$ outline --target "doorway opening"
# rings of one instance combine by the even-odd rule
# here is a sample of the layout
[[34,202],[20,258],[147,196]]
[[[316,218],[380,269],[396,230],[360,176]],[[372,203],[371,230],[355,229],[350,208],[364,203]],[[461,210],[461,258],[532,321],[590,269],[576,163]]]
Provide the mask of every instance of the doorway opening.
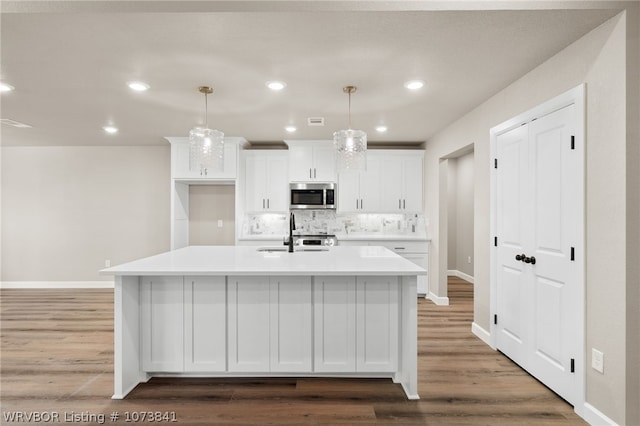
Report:
[[474,272],[474,174],[474,144],[470,144],[445,156],[440,159],[439,182],[439,269],[438,284],[440,297],[430,293],[430,297],[436,304],[445,305],[450,304],[447,296],[448,276],[456,276],[472,284]]

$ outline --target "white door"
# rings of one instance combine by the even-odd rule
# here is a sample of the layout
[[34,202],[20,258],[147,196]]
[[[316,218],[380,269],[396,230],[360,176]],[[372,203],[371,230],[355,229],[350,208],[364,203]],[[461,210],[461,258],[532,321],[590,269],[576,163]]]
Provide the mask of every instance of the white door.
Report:
[[409,212],[421,212],[423,208],[422,195],[423,180],[422,176],[423,162],[423,156],[409,156],[404,158],[403,165],[403,185],[404,195],[403,199],[402,210]]
[[498,236],[497,311],[497,347],[546,385],[572,404],[576,399],[576,376],[574,372],[574,361],[578,351],[576,339],[580,304],[573,246],[579,234],[576,218],[584,208],[576,203],[578,193],[582,188],[578,165],[581,158],[572,147],[575,106],[571,105],[503,134],[497,137],[497,232]]
[[339,182],[338,189],[338,209],[340,213],[351,212],[356,212],[360,211],[360,172],[356,171],[347,171],[340,173],[338,178]]
[[332,145],[325,147],[314,147],[313,152],[313,159],[314,163],[313,168],[313,180],[323,182],[336,182],[336,163],[335,150]]
[[267,174],[267,164],[265,158],[254,155],[247,155],[245,162],[246,165],[245,170],[246,185],[245,192],[245,202],[247,212],[260,212],[266,210],[266,188],[267,184],[265,177]]

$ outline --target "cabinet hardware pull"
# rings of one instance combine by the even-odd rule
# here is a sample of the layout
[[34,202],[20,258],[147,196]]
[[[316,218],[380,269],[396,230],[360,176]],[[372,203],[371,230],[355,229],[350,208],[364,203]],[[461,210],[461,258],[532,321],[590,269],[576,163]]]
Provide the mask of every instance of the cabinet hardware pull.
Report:
[[312,169],[314,170],[314,174],[313,172],[314,175],[314,178],[318,177],[316,175],[316,168]]
[[270,209],[270,199],[267,199],[267,209]]
[[310,167],[309,172],[309,177],[311,180],[312,176],[312,170]]
[[404,199],[403,202],[403,209],[407,210],[406,209],[406,199]]
[[523,261],[526,256],[525,254],[519,255],[521,254],[517,254],[515,257],[515,260],[519,261]]
[[359,209],[358,204],[358,199],[356,199],[356,210]]
[[363,209],[363,201],[361,198],[360,203],[360,208]]
[[263,206],[263,210],[265,207],[265,199],[262,199]]
[[401,199],[399,199],[399,209],[401,209]]
[[403,247],[394,247],[394,250],[404,250],[407,248]]

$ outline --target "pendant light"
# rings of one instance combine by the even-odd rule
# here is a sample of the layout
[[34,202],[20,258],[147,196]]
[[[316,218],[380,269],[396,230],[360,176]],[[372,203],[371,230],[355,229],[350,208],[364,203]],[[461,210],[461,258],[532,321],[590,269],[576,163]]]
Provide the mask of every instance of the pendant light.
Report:
[[209,129],[207,120],[208,110],[207,95],[213,93],[213,88],[206,86],[202,86],[197,89],[205,96],[205,123],[204,127],[194,127],[189,134],[190,160],[191,169],[199,170],[201,176],[205,176],[213,172],[222,172],[224,168],[224,133],[217,130]]
[[365,132],[360,130],[353,130],[351,127],[351,94],[356,92],[357,86],[347,86],[343,88],[343,92],[348,94],[349,100],[349,125],[347,130],[341,130],[337,131],[333,134],[334,140],[334,146],[336,151],[337,171],[366,170],[366,162],[367,136]]

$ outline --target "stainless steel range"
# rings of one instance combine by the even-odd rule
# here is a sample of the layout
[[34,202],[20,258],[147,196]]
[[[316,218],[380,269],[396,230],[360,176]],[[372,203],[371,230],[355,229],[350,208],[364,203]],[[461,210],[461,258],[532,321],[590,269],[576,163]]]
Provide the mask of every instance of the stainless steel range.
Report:
[[294,245],[297,246],[314,247],[333,246],[337,245],[337,239],[335,235],[325,234],[309,234],[305,235],[293,235]]

